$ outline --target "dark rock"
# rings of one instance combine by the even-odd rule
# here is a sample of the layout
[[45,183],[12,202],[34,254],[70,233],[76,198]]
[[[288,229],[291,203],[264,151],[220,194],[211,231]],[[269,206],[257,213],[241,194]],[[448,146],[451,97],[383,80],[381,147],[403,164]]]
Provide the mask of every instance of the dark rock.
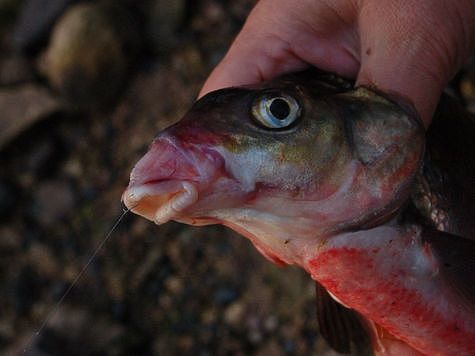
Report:
[[68,6],[77,0],[27,0],[21,11],[13,32],[12,43],[15,49],[22,51],[34,49],[40,42],[44,41],[56,20],[65,10]]
[[4,35],[2,32],[12,24],[15,19],[16,15],[20,8],[23,2],[22,0],[0,0],[0,34]]
[[0,226],[0,253],[10,253],[18,251],[21,247],[23,239],[19,231],[14,226],[10,226]]
[[148,14],[147,29],[147,36],[153,50],[157,52],[166,52],[176,44],[177,37],[177,33],[184,20],[186,7],[186,0],[153,0],[150,4],[150,9]]
[[0,179],[0,220],[3,220],[3,218],[9,216],[12,212],[15,205],[15,193],[14,189],[11,184],[7,183]]
[[55,223],[59,220],[70,214],[73,210],[75,205],[75,197],[71,188],[70,185],[62,181],[46,181],[48,182],[41,183],[35,192],[33,210],[33,217],[39,223],[44,226],[48,226]]
[[[41,356],[52,355],[116,355],[118,342],[124,333],[124,329],[118,324],[106,319],[98,319],[92,314],[86,311],[79,309],[69,308],[62,306],[60,312],[54,314],[40,334],[25,335],[17,340],[6,352],[10,355],[37,355]],[[27,353],[23,352],[25,348],[29,349]]]
[[475,113],[475,69],[467,70],[467,74],[460,80],[460,87],[459,89],[468,109],[473,113]]
[[0,85],[5,86],[10,85],[14,85],[34,80],[34,75],[32,69],[28,60],[23,56],[18,54],[14,54],[7,57],[0,63]]
[[31,152],[28,156],[25,163],[24,170],[30,172],[36,176],[50,173],[51,163],[55,162],[54,158],[55,150],[56,148],[52,141],[49,137],[45,137],[44,139],[38,140]]
[[215,293],[214,297],[215,301],[219,304],[225,305],[230,303],[234,301],[237,297],[237,293],[235,289],[224,287],[218,289]]
[[117,6],[88,3],[77,5],[68,10],[55,26],[48,48],[41,65],[41,69],[47,77],[51,83],[74,108],[89,110],[94,110],[111,104],[116,98],[124,83],[128,70],[129,65],[136,53],[136,48],[139,42],[136,36],[137,32],[134,23],[123,9]]
[[13,294],[9,296],[12,298],[12,303],[19,314],[24,314],[28,312],[31,308],[34,302],[37,298],[40,290],[41,281],[38,275],[34,269],[27,265],[20,272],[17,279],[14,281],[12,290]]
[[0,111],[2,114],[0,117],[0,149],[25,129],[29,128],[32,124],[59,110],[60,106],[59,102],[44,88],[37,85],[29,84],[19,88],[7,89],[0,92]]

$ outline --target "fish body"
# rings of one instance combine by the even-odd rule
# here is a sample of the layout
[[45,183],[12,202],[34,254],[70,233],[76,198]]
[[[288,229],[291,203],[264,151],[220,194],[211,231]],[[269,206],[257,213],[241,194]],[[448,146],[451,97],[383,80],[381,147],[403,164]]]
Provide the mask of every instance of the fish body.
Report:
[[[339,351],[365,352],[359,342],[361,328],[377,354],[471,355],[475,349],[475,233],[474,213],[475,191],[475,150],[461,152],[473,148],[469,134],[475,131],[475,120],[460,111],[453,125],[442,115],[437,116],[427,135],[415,113],[384,95],[363,87],[355,88],[351,82],[329,73],[309,70],[288,75],[253,86],[224,89],[209,94],[197,101],[181,121],[158,134],[149,150],[132,171],[130,183],[123,196],[124,203],[135,212],[159,224],[174,220],[192,225],[222,224],[247,237],[264,256],[278,264],[297,264],[306,270],[316,282],[322,334]],[[453,154],[462,154],[459,162],[453,162]],[[464,140],[453,141],[458,135],[469,138]],[[441,105],[440,112],[453,110]],[[462,128],[453,128],[460,120]]]

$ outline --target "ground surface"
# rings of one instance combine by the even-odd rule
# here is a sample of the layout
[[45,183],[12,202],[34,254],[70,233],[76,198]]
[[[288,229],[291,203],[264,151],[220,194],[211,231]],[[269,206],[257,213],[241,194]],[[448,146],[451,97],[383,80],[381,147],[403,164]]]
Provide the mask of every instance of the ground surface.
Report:
[[[191,104],[208,73],[221,57],[255,1],[145,1],[139,6],[133,1],[101,2],[106,5],[121,3],[120,15],[106,11],[108,17],[128,17],[116,27],[127,29],[111,35],[112,39],[101,40],[100,27],[92,36],[57,26],[71,11],[73,1],[24,1],[0,0],[0,34],[2,38],[0,54],[0,138],[0,354],[21,354],[26,346],[28,355],[221,355],[225,354],[260,355],[324,354],[326,347],[316,331],[313,284],[304,273],[294,268],[278,268],[263,259],[245,239],[221,227],[191,228],[173,223],[158,227],[136,216],[127,216],[39,334],[35,333],[102,240],[122,210],[120,198],[133,165],[144,152],[156,132],[179,119]],[[62,67],[68,56],[53,43],[59,32],[72,37],[65,42],[81,44],[81,35],[86,36],[85,47],[72,48],[74,61]],[[110,77],[100,77],[90,66],[100,66],[102,57],[114,70]],[[117,41],[123,35],[128,48],[117,57],[113,47],[99,41]],[[98,64],[81,65],[85,58],[96,58]],[[101,54],[97,57],[87,51],[98,47]],[[112,89],[101,84],[109,81],[114,84]],[[100,21],[92,19],[93,26],[102,26]],[[38,9],[34,3],[49,4]],[[79,23],[89,20],[79,16]]]
[[[142,1],[0,0],[0,354],[35,355],[332,355],[317,333],[313,282],[297,268],[279,268],[266,261],[245,239],[221,227],[192,228],[174,223],[158,226],[130,214],[121,223],[59,307],[54,308],[121,213],[120,197],[127,184],[129,172],[159,130],[178,120],[191,105],[207,75],[223,55],[254,4],[253,0],[146,0]],[[469,65],[454,84],[455,91],[460,90],[473,108],[473,71]],[[36,334],[46,319],[45,327]]]

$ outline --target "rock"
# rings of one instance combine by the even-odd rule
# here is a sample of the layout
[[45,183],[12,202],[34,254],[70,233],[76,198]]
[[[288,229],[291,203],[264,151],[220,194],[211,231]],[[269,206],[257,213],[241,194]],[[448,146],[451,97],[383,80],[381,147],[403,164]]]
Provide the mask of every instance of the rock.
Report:
[[266,331],[267,332],[271,333],[275,331],[277,328],[279,323],[277,317],[274,315],[272,315],[265,319],[264,324],[264,328]]
[[22,165],[23,172],[27,172],[33,175],[32,179],[41,175],[47,175],[51,170],[51,166],[55,161],[55,156],[58,152],[58,148],[54,144],[51,139],[51,137],[43,136],[36,140],[35,141],[35,145],[31,152],[27,157],[25,161],[24,165]]
[[220,288],[214,293],[214,298],[215,302],[222,305],[226,305],[232,302],[236,299],[237,295],[237,291],[235,289],[228,287],[224,286]]
[[9,89],[0,91],[0,111],[3,115],[0,115],[0,150],[9,142],[19,134],[36,122],[59,110],[61,106],[57,99],[51,95],[48,90],[40,86],[31,84],[28,84],[19,88]]
[[182,279],[179,278],[175,276],[171,276],[166,279],[164,284],[168,291],[170,292],[174,295],[178,295],[182,291],[184,287]]
[[186,4],[186,0],[154,0],[150,2],[150,7],[146,29],[147,36],[153,50],[157,52],[165,52],[171,49],[177,42],[177,32],[185,17]]
[[238,325],[241,321],[244,315],[245,308],[243,303],[241,302],[235,302],[227,307],[224,313],[224,320],[229,324],[234,326]]
[[55,21],[74,0],[27,0],[21,10],[21,11],[13,32],[12,40],[14,48],[21,51],[33,49],[35,47],[43,40],[45,40]]
[[101,109],[111,104],[116,98],[123,86],[128,70],[129,65],[136,53],[138,41],[134,24],[123,9],[113,5],[106,5],[91,3],[77,5],[68,10],[61,18],[55,27],[48,47],[39,69],[45,74],[53,87],[59,91],[69,104],[78,109],[89,110]]
[[32,69],[28,60],[24,56],[17,54],[13,54],[3,59],[0,65],[0,85],[2,86],[15,85],[34,80],[34,75]]
[[22,235],[19,232],[14,226],[10,226],[0,226],[0,249],[3,253],[7,252],[11,253],[20,250],[23,239]]
[[2,34],[3,30],[10,25],[15,18],[18,11],[21,6],[23,1],[13,0],[0,0],[0,34]]
[[473,113],[475,113],[475,71],[471,70],[463,78],[460,83],[460,91],[464,100],[466,104],[467,109]]
[[34,267],[36,273],[41,277],[48,277],[53,279],[57,277],[62,269],[58,264],[56,259],[52,252],[46,245],[37,242],[33,242],[29,247],[28,254],[28,258],[30,265]]
[[11,214],[16,202],[16,193],[14,190],[13,186],[2,179],[0,179],[0,219],[2,220]]
[[62,181],[48,181],[40,184],[35,192],[34,198],[33,213],[34,218],[43,226],[48,226],[53,224],[66,216],[72,212],[75,205],[75,198],[70,185]]
[[[38,334],[32,330],[30,335],[26,334],[18,337],[14,344],[9,347],[4,354],[11,355],[37,355],[41,356],[52,355],[118,355],[117,348],[118,343],[125,334],[124,328],[119,324],[105,318],[99,318],[88,311],[70,307],[62,306],[60,312],[54,313],[44,329]],[[28,352],[23,351],[27,348]]]
[[259,350],[256,354],[256,356],[265,356],[269,355],[276,356],[285,356],[286,354],[282,349],[281,345],[278,344],[275,340],[271,340],[271,341],[267,343],[262,347]]

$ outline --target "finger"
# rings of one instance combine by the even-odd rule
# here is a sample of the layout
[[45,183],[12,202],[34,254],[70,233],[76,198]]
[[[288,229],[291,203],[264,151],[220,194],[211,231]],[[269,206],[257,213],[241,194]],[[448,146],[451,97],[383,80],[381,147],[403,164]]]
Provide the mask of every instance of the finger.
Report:
[[[446,84],[459,68],[465,56],[463,46],[459,41],[463,36],[464,30],[451,2],[439,3],[436,7],[431,3],[412,0],[385,0],[383,6],[365,7],[360,14],[361,66],[357,81],[358,84],[373,85],[382,91],[395,93],[411,101],[427,128],[430,123],[441,93]],[[425,18],[420,18],[420,13],[426,13]]]
[[[285,72],[304,68],[306,64],[294,54],[290,44],[282,38],[288,36],[287,32],[279,35],[281,24],[276,23],[275,18],[266,18],[266,11],[267,5],[265,1],[260,1],[250,14],[245,24],[223,59],[212,72],[205,83],[199,95],[203,95],[210,91],[226,87],[257,83],[268,78]],[[285,17],[282,21],[288,21]],[[280,17],[278,13],[274,16]]]
[[396,51],[392,51],[378,55],[362,60],[362,66],[357,81],[357,85],[364,85],[376,88],[384,92],[397,95],[407,102],[413,105],[420,116],[425,126],[428,127],[442,91],[448,78],[429,68],[422,62],[417,62],[404,58],[404,54]]
[[336,16],[334,10],[323,2],[303,1],[296,3],[283,0],[275,0],[269,1],[263,0],[258,3],[249,16],[244,26],[224,58],[211,74],[200,92],[200,97],[210,91],[225,87],[256,83],[276,76],[286,72],[299,70],[311,65],[346,76],[353,77],[357,75],[358,64],[354,34],[354,28],[348,24],[352,14],[350,8]]

